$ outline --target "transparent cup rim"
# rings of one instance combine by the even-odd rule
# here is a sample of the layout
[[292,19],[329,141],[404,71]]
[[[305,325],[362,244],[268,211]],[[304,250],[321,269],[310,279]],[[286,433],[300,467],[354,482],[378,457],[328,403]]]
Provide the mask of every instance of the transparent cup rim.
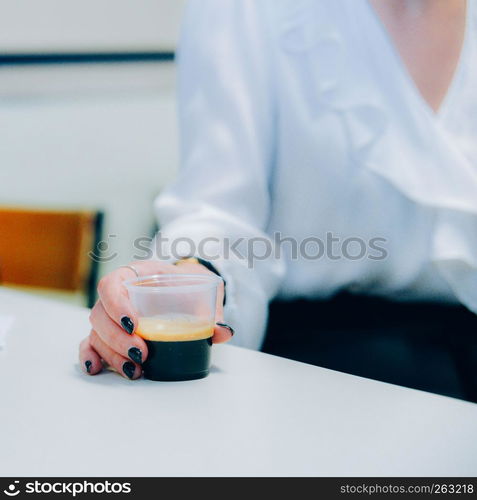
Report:
[[[158,274],[142,276],[122,282],[130,292],[146,294],[149,293],[166,293],[171,294],[198,291],[205,291],[217,287],[224,279],[214,274],[178,274]],[[138,286],[143,282],[152,282],[158,283],[158,286]],[[183,284],[188,281],[195,282],[191,284]]]

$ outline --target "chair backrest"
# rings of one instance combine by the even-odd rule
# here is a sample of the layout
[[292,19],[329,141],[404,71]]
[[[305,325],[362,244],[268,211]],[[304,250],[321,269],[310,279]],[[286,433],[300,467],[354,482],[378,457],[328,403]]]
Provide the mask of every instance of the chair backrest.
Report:
[[97,263],[89,257],[89,252],[94,250],[100,237],[102,214],[94,211],[69,211],[37,210],[21,208],[0,207],[0,282],[4,284],[25,285],[59,290],[84,291],[87,295],[91,295],[95,287]]

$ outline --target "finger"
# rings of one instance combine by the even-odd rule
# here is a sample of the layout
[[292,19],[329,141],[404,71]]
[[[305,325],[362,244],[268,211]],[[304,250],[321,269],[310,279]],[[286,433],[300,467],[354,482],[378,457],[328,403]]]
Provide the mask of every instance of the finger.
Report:
[[93,328],[97,333],[103,342],[119,354],[130,359],[137,364],[141,364],[147,359],[148,353],[147,345],[143,339],[137,335],[133,334],[128,334],[111,319],[106,312],[101,302],[97,302],[93,308],[90,315],[90,321]]
[[132,379],[136,379],[141,376],[142,370],[140,366],[134,363],[127,358],[121,355],[112,349],[105,343],[102,340],[99,336],[96,331],[93,330],[90,336],[91,344],[94,349],[101,357],[105,361],[120,374],[126,378]]
[[213,343],[223,343],[228,341],[232,338],[234,334],[234,330],[231,326],[224,322],[223,318],[224,310],[224,306],[223,301],[225,290],[224,282],[222,281],[218,287],[217,293],[216,314],[216,325],[214,329],[214,334],[212,339]]
[[233,336],[234,332],[233,328],[229,325],[223,322],[217,322],[214,330],[214,334],[212,338],[213,343],[217,344],[226,342],[230,340]]
[[223,319],[224,298],[225,292],[225,287],[224,282],[222,279],[218,286],[217,290],[216,311],[216,320],[219,321]]
[[90,344],[90,338],[89,336],[80,343],[79,352],[79,357],[80,365],[83,371],[91,375],[94,375],[102,371],[103,365],[100,357]]
[[[98,285],[98,295],[109,317],[128,333],[132,335],[137,325],[137,315],[133,308],[128,296],[127,290],[123,283],[125,281],[136,277],[135,273],[131,269],[122,267],[114,271],[101,279]],[[132,263],[140,275],[145,276],[149,274],[162,274],[166,272],[177,272],[172,264],[170,264],[154,261],[141,261]]]

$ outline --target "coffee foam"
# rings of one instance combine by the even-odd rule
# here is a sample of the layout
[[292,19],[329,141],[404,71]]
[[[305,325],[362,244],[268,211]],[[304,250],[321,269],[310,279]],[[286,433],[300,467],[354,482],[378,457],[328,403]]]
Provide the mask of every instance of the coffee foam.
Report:
[[214,326],[211,322],[191,316],[183,315],[169,315],[164,316],[140,317],[137,328],[135,333],[146,340],[170,342],[199,340],[210,338],[213,334]]

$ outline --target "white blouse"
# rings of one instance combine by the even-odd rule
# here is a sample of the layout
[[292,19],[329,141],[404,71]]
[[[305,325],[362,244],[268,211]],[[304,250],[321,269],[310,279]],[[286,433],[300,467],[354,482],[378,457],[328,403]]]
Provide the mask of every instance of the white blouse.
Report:
[[[192,0],[187,10],[179,59],[179,95],[182,165],[177,180],[156,199],[155,208],[161,227],[161,258],[176,257],[180,247],[186,255],[191,251],[212,261],[225,277],[228,286],[225,320],[236,329],[235,344],[258,349],[263,339],[268,301],[277,295],[283,298],[325,298],[341,290],[389,297],[396,300],[430,300],[461,302],[477,313],[477,11],[474,0],[469,0],[467,27],[461,58],[449,91],[438,113],[434,113],[419,93],[378,17],[366,0]],[[260,255],[274,246],[277,232],[300,243],[312,236],[326,243],[329,236],[340,240],[320,258],[308,258],[319,253],[311,244],[305,254],[293,255],[291,243],[281,245],[282,253],[252,262],[226,250],[224,242],[244,238],[263,243]],[[335,258],[349,237],[367,242],[367,253],[363,258]],[[375,237],[385,252],[375,252],[368,246]],[[358,256],[362,249],[349,245],[346,255]],[[189,238],[172,250],[171,242],[176,238]],[[238,246],[245,252],[247,241]]]

